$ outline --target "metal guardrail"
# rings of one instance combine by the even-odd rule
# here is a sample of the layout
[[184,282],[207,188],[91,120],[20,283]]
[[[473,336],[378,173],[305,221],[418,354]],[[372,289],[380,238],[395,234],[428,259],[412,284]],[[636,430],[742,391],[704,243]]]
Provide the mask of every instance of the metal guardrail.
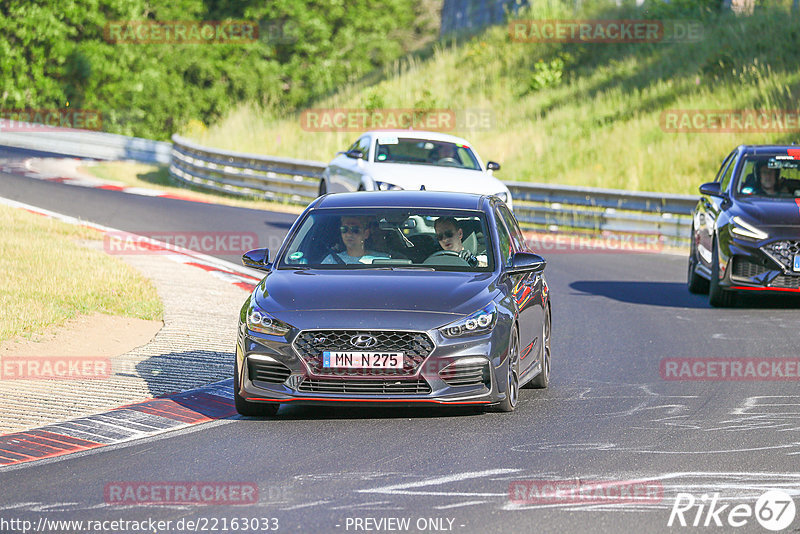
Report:
[[[685,245],[688,241],[691,224],[690,212],[699,198],[693,196],[516,182],[505,182],[513,196],[515,215],[523,227],[553,231],[578,231],[595,234],[606,231],[610,232],[661,236],[664,243],[671,245]],[[255,196],[305,205],[316,197],[325,163],[242,153],[203,147],[174,134],[170,174],[180,180],[205,188],[237,195]]]
[[[109,133],[72,129],[51,129],[42,125],[30,125],[30,131],[0,131],[0,145],[78,157],[111,160],[129,159],[149,163],[169,164],[172,147],[170,143]],[[18,123],[18,128],[28,123]]]

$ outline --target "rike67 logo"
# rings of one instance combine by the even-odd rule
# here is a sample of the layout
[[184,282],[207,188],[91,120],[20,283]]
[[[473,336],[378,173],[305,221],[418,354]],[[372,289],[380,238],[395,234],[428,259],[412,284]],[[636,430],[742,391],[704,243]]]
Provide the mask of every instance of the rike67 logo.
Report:
[[794,520],[796,511],[794,502],[790,495],[780,490],[769,490],[760,496],[754,505],[744,504],[720,503],[720,493],[704,494],[698,498],[688,493],[677,493],[667,524],[668,527],[676,526],[707,527],[711,526],[718,527],[737,528],[747,525],[753,518],[764,528],[771,531],[781,531],[790,526]]

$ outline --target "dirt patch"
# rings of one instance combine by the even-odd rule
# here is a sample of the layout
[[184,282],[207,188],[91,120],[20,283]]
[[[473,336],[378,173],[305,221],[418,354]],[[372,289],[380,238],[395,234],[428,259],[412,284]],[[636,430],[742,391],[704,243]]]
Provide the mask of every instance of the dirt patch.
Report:
[[151,341],[163,326],[162,321],[153,321],[95,313],[90,315],[82,315],[69,320],[63,325],[43,334],[34,335],[30,339],[18,338],[0,343],[0,358],[7,356],[55,357],[60,356],[93,356],[112,357],[124,354]]

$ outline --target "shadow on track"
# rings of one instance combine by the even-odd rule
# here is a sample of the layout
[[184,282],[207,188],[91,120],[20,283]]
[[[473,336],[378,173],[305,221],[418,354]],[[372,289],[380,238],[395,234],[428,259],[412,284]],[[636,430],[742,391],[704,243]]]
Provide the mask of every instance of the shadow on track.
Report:
[[679,308],[693,308],[698,309],[709,308],[707,297],[700,295],[694,295],[688,292],[685,284],[674,282],[617,281],[577,281],[570,284],[570,288],[585,294],[602,296],[621,302],[657,306]]
[[447,418],[469,416],[478,416],[484,413],[490,416],[503,415],[491,413],[490,409],[483,411],[473,407],[427,407],[415,408],[397,407],[389,409],[377,407],[352,407],[312,406],[295,406],[283,405],[275,417],[247,417],[241,419],[255,422],[272,420],[279,421],[342,420],[361,420],[372,419],[376,420],[405,418],[414,419]]
[[[654,306],[676,308],[711,309],[706,295],[695,295],[688,292],[685,283],[675,282],[615,281],[577,281],[570,284],[569,288],[585,294],[601,296],[621,302]],[[735,308],[776,309],[789,309],[800,308],[800,297],[796,296],[775,294],[759,294],[738,294]]]

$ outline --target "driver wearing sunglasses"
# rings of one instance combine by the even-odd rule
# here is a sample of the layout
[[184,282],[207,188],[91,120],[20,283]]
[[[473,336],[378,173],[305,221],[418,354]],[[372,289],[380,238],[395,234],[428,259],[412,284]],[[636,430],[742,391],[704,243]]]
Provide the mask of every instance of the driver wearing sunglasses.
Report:
[[479,262],[478,258],[463,246],[463,232],[454,217],[441,217],[435,221],[434,227],[439,244],[443,250],[457,253],[464,260],[472,267],[478,266]]
[[371,259],[375,257],[389,257],[382,253],[367,249],[365,244],[370,235],[369,223],[366,218],[351,216],[344,216],[340,218],[339,234],[345,250],[341,252],[333,252],[324,258],[322,264],[338,264],[371,263]]

